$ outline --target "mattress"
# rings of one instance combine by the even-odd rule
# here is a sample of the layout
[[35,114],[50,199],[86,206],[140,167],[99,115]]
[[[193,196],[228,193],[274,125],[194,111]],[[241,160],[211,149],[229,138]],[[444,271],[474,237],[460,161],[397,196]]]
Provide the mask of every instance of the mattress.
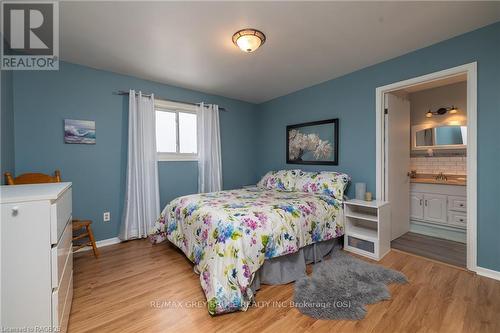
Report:
[[208,311],[213,315],[240,310],[245,311],[253,300],[253,292],[251,286],[256,273],[266,260],[293,253],[308,245],[340,237],[343,233],[343,221],[341,216],[342,202],[328,195],[299,192],[285,192],[252,188],[184,196],[175,199],[166,206],[154,226],[150,238],[153,243],[159,243],[167,239],[179,248],[194,264],[195,271],[200,275],[200,282],[206,296]]

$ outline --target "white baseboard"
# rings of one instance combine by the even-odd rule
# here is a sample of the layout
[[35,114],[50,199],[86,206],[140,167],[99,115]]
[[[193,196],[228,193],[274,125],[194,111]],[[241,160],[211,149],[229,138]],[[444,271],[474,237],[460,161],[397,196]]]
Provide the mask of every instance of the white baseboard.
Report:
[[477,266],[475,270],[478,275],[494,279],[500,281],[500,272],[498,271],[492,270]]
[[[116,244],[121,243],[121,240],[117,237],[112,237],[114,238],[110,238],[98,241],[96,243],[97,248],[103,247]],[[85,251],[87,251],[91,250],[91,248],[90,246],[87,246],[82,248],[75,252]]]

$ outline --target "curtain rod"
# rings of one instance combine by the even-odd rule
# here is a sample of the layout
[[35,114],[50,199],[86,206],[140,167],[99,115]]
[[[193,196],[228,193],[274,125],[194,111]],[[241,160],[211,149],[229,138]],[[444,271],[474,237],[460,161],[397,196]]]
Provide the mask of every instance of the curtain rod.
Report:
[[[190,105],[194,105],[196,106],[200,104],[201,103],[194,103],[176,100],[170,99],[171,98],[166,98],[158,97],[158,99],[165,100],[172,102],[186,104]],[[114,94],[119,95],[129,95],[129,92],[127,91],[120,90],[116,92],[114,92]],[[225,112],[229,111],[228,110],[222,107],[219,107],[219,110]],[[142,94],[144,96],[149,97],[153,94]],[[136,94],[138,94],[137,91]]]

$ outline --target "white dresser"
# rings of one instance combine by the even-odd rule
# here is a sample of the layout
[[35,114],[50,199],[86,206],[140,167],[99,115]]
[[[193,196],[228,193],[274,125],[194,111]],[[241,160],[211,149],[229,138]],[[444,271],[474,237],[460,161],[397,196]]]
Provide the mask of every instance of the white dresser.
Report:
[[72,302],[73,290],[73,267],[71,218],[72,214],[72,194],[71,183],[54,183],[48,184],[0,186],[1,217],[0,224],[1,253],[0,328],[11,331],[21,328],[28,332],[37,327],[42,331],[66,331]]

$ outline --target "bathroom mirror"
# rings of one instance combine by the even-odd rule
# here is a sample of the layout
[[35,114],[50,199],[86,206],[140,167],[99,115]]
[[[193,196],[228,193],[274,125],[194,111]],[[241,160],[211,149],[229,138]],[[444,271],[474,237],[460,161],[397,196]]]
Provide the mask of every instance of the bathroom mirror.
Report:
[[461,125],[446,125],[439,124],[435,125],[420,125],[412,126],[412,150],[423,150],[431,148],[434,149],[465,149],[467,144],[467,126]]

